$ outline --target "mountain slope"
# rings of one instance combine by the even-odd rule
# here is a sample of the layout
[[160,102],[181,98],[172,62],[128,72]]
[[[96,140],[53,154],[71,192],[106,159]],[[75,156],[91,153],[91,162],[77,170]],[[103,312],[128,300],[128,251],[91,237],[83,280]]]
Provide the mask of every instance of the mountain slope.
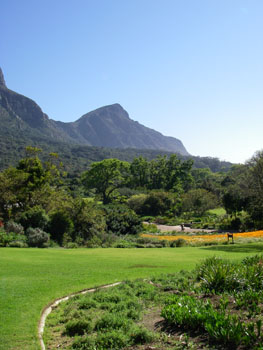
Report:
[[6,133],[11,134],[15,137],[27,138],[30,144],[30,140],[40,138],[46,138],[47,143],[51,140],[64,142],[72,144],[117,148],[153,149],[173,152],[188,156],[188,153],[180,140],[171,137],[167,137],[156,131],[146,127],[130,119],[128,113],[118,104],[102,107],[86,114],[76,121],[72,123],[57,122],[49,118],[34,101],[7,88],[2,71],[0,70],[0,120],[1,126],[0,133],[0,137],[6,138]]
[[104,147],[117,148],[156,149],[179,153],[183,155],[188,155],[188,153],[180,140],[172,137],[165,136],[154,130],[144,126],[137,122],[130,119],[128,113],[118,104],[114,104],[108,106],[102,107],[86,114],[74,123],[63,123],[59,122],[59,126],[71,137],[82,143],[87,143],[91,145]]
[[25,136],[31,139],[31,137],[50,138],[58,141],[71,142],[75,142],[59,128],[53,120],[49,119],[47,115],[43,113],[40,107],[32,100],[11,90],[6,87],[3,75],[0,68],[0,120],[1,124],[0,135],[3,138],[6,132],[12,133],[18,137],[21,136]]

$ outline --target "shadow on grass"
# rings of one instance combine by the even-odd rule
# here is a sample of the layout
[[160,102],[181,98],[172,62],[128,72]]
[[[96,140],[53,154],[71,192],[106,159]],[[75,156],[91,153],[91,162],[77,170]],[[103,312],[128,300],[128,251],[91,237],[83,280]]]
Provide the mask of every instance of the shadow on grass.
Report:
[[217,246],[205,247],[199,248],[202,249],[216,251],[222,251],[232,253],[238,252],[243,253],[263,253],[263,243],[257,243],[255,244],[251,243],[249,244],[232,244],[221,246],[223,245]]

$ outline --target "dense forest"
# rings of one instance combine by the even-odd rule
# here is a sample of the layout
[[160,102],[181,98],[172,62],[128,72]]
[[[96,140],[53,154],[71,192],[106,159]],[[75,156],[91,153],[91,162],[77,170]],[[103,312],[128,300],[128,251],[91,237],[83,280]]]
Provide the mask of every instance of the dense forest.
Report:
[[[263,152],[258,152],[246,165],[234,165],[228,170],[214,172],[208,167],[196,168],[192,159],[181,159],[175,155],[160,155],[152,159],[137,155],[129,161],[113,158],[108,153],[109,158],[90,163],[84,171],[66,172],[67,168],[56,153],[47,153],[35,147],[27,147],[24,158],[20,159],[16,166],[4,169],[0,174],[0,217],[2,228],[0,232],[0,245],[5,246],[34,246],[43,247],[56,244],[66,246],[74,245],[97,246],[109,246],[121,237],[126,237],[142,232],[142,221],[159,222],[168,224],[189,221],[199,222],[201,228],[208,225],[220,230],[245,230],[253,228],[262,228],[263,220],[263,185],[262,181],[263,169]],[[207,210],[224,206],[227,214],[219,221],[210,214]],[[92,148],[96,157],[103,149]]]
[[[157,150],[150,150],[129,148],[125,149],[99,147],[91,146],[73,145],[69,143],[57,142],[51,139],[47,141],[47,137],[40,137],[35,138],[35,142],[31,142],[31,146],[36,147],[40,147],[43,151],[39,156],[41,160],[46,161],[49,153],[55,152],[59,154],[59,158],[63,163],[64,169],[69,173],[78,173],[84,171],[93,161],[100,161],[107,158],[116,158],[122,160],[131,162],[135,158],[141,156],[149,160],[155,159],[159,155],[163,156],[165,155],[169,156],[173,153]],[[16,165],[18,161],[26,155],[25,149],[28,145],[28,138],[32,139],[33,136],[28,137],[27,133],[23,132],[18,138],[8,128],[5,132],[5,137],[0,140],[0,171],[11,165]],[[193,166],[199,168],[208,168],[213,172],[224,171],[228,171],[232,165],[230,162],[222,161],[216,158],[210,157],[185,156],[177,155],[180,160],[194,159]]]

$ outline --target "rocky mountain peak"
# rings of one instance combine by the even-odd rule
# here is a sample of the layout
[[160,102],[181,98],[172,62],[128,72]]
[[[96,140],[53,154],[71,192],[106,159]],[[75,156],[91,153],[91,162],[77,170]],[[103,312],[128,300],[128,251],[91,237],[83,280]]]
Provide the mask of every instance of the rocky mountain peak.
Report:
[[6,85],[3,73],[1,67],[0,70],[0,86],[2,87],[6,87]]

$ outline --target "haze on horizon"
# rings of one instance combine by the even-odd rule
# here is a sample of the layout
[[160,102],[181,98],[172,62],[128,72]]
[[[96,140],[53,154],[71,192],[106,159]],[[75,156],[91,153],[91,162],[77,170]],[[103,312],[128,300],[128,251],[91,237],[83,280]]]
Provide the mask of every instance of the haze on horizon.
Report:
[[192,155],[216,157],[233,162],[245,162],[254,152],[263,148],[262,134],[263,120],[263,47],[262,43],[263,31],[262,13],[263,5],[262,0],[199,0],[126,0],[79,0],[75,2],[68,0],[46,0],[42,2],[30,0],[2,0],[0,4],[1,21],[0,64],[9,88],[35,100],[50,118],[67,122],[76,120],[85,113],[108,104],[119,103],[127,110],[131,118],[166,135],[179,138]]

